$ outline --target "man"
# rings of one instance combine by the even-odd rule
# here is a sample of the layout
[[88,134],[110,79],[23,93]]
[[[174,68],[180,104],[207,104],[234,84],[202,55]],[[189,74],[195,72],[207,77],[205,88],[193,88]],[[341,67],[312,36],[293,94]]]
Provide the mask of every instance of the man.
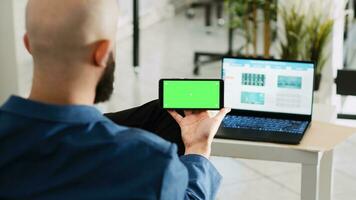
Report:
[[169,111],[177,123],[172,123],[172,117],[159,111],[155,119],[164,118],[166,125],[162,125],[163,129],[156,128],[161,122],[156,122],[156,127],[151,127],[141,120],[138,114],[145,112],[153,115],[155,107],[154,102],[140,108],[108,115],[114,121],[123,125],[134,126],[155,130],[164,137],[172,139],[172,135],[164,131],[180,128],[184,147],[183,156],[178,157],[176,145],[166,141],[148,132],[115,124],[91,105],[108,100],[113,88],[114,59],[113,52],[116,32],[117,6],[115,0],[28,0],[26,16],[26,33],[24,41],[26,47],[33,57],[34,63],[34,76],[31,92],[28,99],[13,96],[0,108],[0,199],[210,199],[214,200],[221,177],[209,160],[211,142],[223,118],[229,110],[224,108],[214,117],[206,111],[195,112],[185,111],[183,116],[174,111]]

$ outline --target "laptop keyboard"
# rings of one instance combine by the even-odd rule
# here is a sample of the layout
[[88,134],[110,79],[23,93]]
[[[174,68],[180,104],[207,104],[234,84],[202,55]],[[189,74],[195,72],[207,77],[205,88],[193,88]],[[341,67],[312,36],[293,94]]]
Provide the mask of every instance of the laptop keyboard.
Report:
[[263,118],[259,117],[239,116],[233,116],[229,115],[224,118],[224,119],[222,123],[222,127],[229,128],[236,128],[249,129],[265,131],[274,132],[284,132],[294,134],[303,134],[308,125],[308,121],[303,121],[287,120],[281,119]]

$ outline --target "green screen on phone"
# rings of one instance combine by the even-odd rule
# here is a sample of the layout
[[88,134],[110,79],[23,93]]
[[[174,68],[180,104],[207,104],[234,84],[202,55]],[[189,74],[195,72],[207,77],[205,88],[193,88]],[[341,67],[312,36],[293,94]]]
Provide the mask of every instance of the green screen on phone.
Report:
[[196,80],[163,80],[163,108],[168,109],[177,109],[181,108],[188,109],[220,109],[220,81],[216,80],[204,80],[200,81]]

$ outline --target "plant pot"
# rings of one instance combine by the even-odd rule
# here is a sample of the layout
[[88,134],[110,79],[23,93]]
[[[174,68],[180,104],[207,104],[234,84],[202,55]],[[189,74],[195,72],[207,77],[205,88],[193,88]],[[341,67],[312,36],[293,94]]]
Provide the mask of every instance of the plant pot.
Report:
[[318,91],[320,89],[320,85],[322,76],[321,74],[316,74],[314,77],[314,91]]

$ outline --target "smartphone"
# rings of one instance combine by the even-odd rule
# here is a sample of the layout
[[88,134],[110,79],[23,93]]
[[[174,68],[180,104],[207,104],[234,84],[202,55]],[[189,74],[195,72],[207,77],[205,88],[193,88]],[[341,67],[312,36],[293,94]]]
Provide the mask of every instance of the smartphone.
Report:
[[159,82],[159,98],[160,104],[163,109],[173,109],[196,110],[218,110],[224,107],[224,84],[223,80],[219,79],[161,79]]

